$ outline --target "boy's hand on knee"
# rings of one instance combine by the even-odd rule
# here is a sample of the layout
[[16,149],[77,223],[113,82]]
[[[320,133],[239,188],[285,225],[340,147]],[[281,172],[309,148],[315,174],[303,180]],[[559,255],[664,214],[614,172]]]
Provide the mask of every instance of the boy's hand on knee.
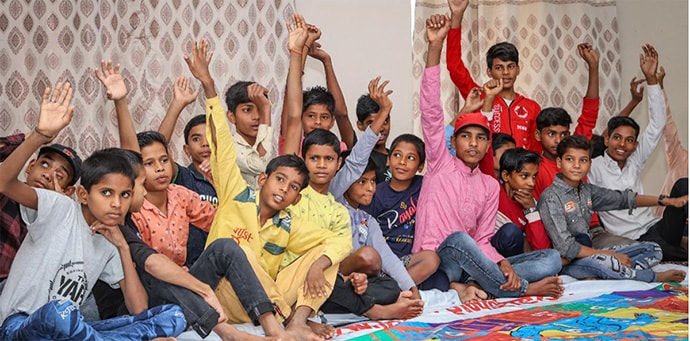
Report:
[[348,277],[353,287],[356,294],[361,295],[365,292],[368,286],[368,282],[367,275],[363,273],[352,272]]
[[213,308],[219,315],[218,323],[225,323],[228,319],[218,299],[213,290],[209,288],[202,296],[207,304]]
[[632,265],[631,259],[626,255],[624,254],[611,251],[606,252],[606,254],[607,254],[614,257],[619,260],[620,263],[628,267],[631,267]]
[[508,260],[505,259],[498,263],[500,269],[506,278],[506,282],[499,287],[502,290],[511,291],[518,290],[521,285],[519,276],[515,272],[512,266]]
[[324,274],[322,270],[312,265],[308,271],[305,281],[303,295],[312,297],[312,298],[328,296],[328,290],[332,289],[332,285],[326,279]]

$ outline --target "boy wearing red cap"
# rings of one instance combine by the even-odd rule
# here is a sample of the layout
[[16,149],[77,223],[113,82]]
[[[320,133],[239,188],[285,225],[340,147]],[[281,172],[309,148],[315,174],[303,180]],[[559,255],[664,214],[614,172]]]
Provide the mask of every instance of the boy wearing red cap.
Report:
[[563,293],[559,278],[552,276],[558,273],[561,267],[559,256],[554,250],[542,250],[505,258],[498,253],[489,242],[494,233],[499,194],[499,184],[494,178],[481,172],[478,166],[488,151],[490,144],[490,131],[487,118],[480,113],[460,115],[455,124],[455,131],[451,141],[456,150],[456,157],[449,155],[445,148],[444,133],[444,117],[440,100],[440,56],[442,47],[450,26],[450,17],[437,15],[427,19],[427,35],[429,42],[426,67],[422,80],[420,102],[428,168],[420,194],[416,236],[412,251],[436,250],[441,260],[440,268],[451,282],[468,282],[471,277],[487,292],[498,297],[515,297],[529,295],[559,296]]

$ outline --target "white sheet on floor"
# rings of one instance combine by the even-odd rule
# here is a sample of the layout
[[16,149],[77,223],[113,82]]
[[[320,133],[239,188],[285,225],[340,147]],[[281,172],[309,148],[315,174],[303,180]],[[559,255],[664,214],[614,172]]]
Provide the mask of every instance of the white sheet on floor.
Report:
[[[531,307],[564,303],[585,299],[616,291],[625,291],[646,290],[656,286],[660,283],[648,283],[626,280],[616,281],[612,280],[578,281],[568,276],[561,276],[565,289],[564,295],[557,299],[548,298],[526,297],[514,299],[496,299],[483,301],[471,304],[460,305],[460,301],[454,291],[444,292],[437,290],[422,291],[421,295],[425,303],[425,309],[422,315],[410,321],[441,323],[456,320],[513,311]],[[398,323],[399,321],[366,322],[368,319],[352,314],[325,314],[325,320],[330,324],[339,326],[350,325],[338,329],[338,336],[331,340],[346,340],[350,338],[371,333]],[[263,330],[250,324],[234,325],[239,329],[254,334],[263,335]],[[654,271],[665,271],[671,269],[679,269],[687,272],[688,268],[684,266],[668,264],[654,266]],[[181,341],[202,340],[194,331],[187,331],[177,338]],[[217,341],[222,340],[214,333],[213,333],[203,340]],[[681,285],[688,285],[688,275]]]

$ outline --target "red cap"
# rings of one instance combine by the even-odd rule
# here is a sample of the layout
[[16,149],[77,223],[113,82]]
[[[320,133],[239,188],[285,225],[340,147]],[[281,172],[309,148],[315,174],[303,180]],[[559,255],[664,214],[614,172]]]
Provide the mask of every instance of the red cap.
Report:
[[491,133],[489,126],[488,120],[483,114],[476,112],[478,113],[468,113],[460,115],[456,120],[454,126],[454,134],[457,134],[458,130],[464,127],[472,125],[481,127],[486,129],[487,133]]

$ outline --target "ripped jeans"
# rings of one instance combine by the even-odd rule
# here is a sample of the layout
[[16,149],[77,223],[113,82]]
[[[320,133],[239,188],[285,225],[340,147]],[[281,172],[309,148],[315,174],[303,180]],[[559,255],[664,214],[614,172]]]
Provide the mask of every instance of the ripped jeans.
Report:
[[594,278],[613,280],[623,280],[627,279],[645,282],[654,282],[656,279],[656,273],[650,268],[660,263],[662,256],[662,250],[658,244],[651,242],[642,242],[636,244],[610,247],[602,249],[627,255],[631,260],[632,266],[628,267],[624,265],[615,257],[603,254],[596,254],[588,257],[576,259],[569,264],[563,267],[561,274],[568,275],[577,279],[587,278],[596,277]]

